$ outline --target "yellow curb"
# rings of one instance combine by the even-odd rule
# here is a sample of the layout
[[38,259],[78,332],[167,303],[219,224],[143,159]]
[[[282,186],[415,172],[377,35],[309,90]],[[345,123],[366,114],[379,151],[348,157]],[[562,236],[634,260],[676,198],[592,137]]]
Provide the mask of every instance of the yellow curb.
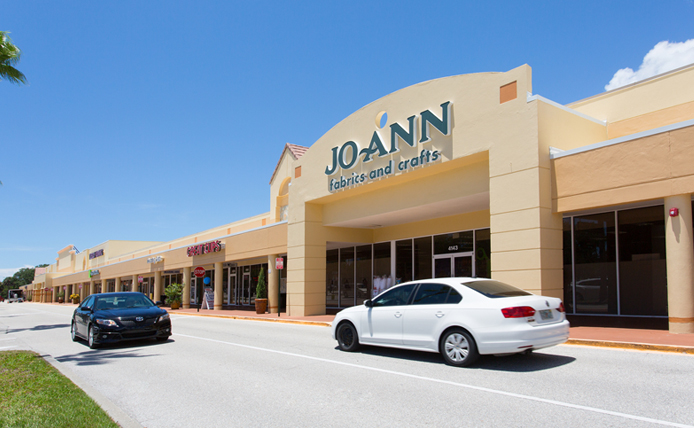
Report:
[[622,342],[602,341],[582,339],[570,339],[564,344],[584,346],[590,346],[614,348],[636,350],[661,351],[659,352],[681,353],[694,355],[694,347],[685,347],[665,345],[658,345],[634,343]]
[[247,320],[259,321],[305,325],[311,325],[331,327],[331,323],[319,321],[291,320],[291,319],[255,317],[228,315],[217,315],[203,314],[180,312],[170,312],[168,314],[207,317],[228,319]]

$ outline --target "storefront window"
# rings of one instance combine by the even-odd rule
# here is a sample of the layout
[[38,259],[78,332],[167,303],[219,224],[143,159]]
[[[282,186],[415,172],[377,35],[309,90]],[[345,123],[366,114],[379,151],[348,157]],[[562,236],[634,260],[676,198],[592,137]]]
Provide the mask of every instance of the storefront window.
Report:
[[354,268],[354,247],[349,247],[340,249],[340,296],[341,296],[339,304],[343,307],[353,306],[355,303],[355,295],[354,290],[355,286],[354,277],[355,273]]
[[481,229],[475,231],[475,276],[482,278],[491,278],[491,250],[490,229]]
[[362,246],[356,247],[356,270],[357,292],[357,297],[356,304],[359,305],[371,297],[370,295],[372,287],[372,245],[364,245]]
[[411,281],[412,279],[413,262],[412,243],[411,239],[396,241],[396,284]]
[[573,218],[574,232],[575,288],[575,307],[577,313],[608,314],[618,314],[616,268],[615,217],[614,212],[586,216],[578,216]]
[[620,211],[618,215],[619,245],[620,301],[620,312],[624,315],[667,315],[667,282],[665,248],[665,236],[664,205],[652,207]]
[[373,259],[373,297],[394,285],[391,275],[391,243],[389,242],[373,244],[374,261]]
[[414,239],[414,279],[416,280],[432,278],[432,236]]
[[326,307],[337,307],[339,303],[338,301],[339,285],[339,250],[335,249],[326,251]]

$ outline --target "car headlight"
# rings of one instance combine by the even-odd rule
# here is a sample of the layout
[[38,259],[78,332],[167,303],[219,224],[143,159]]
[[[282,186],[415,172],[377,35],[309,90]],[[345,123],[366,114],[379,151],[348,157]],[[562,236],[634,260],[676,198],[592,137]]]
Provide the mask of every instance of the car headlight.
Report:
[[171,319],[170,318],[170,317],[168,313],[165,313],[165,314],[159,317],[159,321],[163,321]]
[[108,326],[113,326],[115,327],[119,325],[113,320],[109,319],[96,319],[96,322],[101,325]]

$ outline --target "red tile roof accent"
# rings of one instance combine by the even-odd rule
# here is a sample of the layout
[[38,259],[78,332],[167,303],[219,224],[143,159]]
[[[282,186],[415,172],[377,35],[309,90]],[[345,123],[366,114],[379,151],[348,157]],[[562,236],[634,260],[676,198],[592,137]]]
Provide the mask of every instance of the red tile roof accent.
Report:
[[274,170],[271,178],[270,185],[274,179],[283,157],[284,157],[286,151],[290,151],[289,152],[295,160],[296,160],[302,157],[306,152],[310,148],[303,146],[288,143],[286,143],[283,151]]

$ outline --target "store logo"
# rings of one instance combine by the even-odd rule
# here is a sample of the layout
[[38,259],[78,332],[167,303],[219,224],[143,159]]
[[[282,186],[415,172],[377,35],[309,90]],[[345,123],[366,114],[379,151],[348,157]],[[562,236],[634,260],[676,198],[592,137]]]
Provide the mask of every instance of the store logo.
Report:
[[89,270],[89,275],[90,279],[92,277],[100,274],[99,270],[95,269],[93,270]]
[[187,253],[188,257],[221,251],[223,247],[221,241],[216,241],[210,242],[203,244],[187,247]]
[[104,250],[103,249],[99,249],[101,250],[98,250],[89,254],[89,258],[90,260],[101,256],[104,254]]
[[[353,141],[347,141],[341,146],[332,148],[332,160],[331,165],[326,166],[325,174],[329,176],[335,173],[339,167],[344,170],[349,170],[358,164],[360,157],[362,163],[371,162],[374,158],[400,152],[399,142],[402,141],[409,146],[414,148],[417,143],[424,144],[431,141],[430,132],[430,125],[443,135],[448,136],[451,130],[450,122],[451,114],[451,101],[441,104],[442,112],[440,118],[429,110],[423,111],[418,118],[421,126],[417,126],[418,119],[416,115],[409,117],[407,130],[396,122],[390,125],[390,146],[387,150],[378,131],[374,131],[368,147],[360,150],[359,144]],[[408,169],[404,164],[402,169]],[[419,141],[417,132],[419,128]],[[418,165],[419,161],[414,162]],[[433,156],[429,155],[429,159]]]
[[162,262],[165,259],[161,256],[156,256],[147,259],[147,263],[155,264],[156,263]]

